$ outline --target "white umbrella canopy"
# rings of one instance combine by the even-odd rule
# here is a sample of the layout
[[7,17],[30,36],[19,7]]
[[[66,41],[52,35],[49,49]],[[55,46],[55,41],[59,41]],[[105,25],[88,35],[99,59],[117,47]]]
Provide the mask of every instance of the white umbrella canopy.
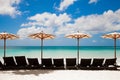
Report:
[[35,33],[28,36],[29,37],[34,39],[38,39],[41,40],[41,60],[43,57],[43,40],[46,39],[51,39],[55,38],[55,35],[44,33],[43,31],[39,33]]
[[12,40],[18,38],[20,38],[16,35],[11,33],[3,32],[1,33],[0,34],[0,39],[3,40],[4,40],[4,57],[6,57],[6,41],[7,39]]
[[83,33],[80,33],[79,31],[76,33],[64,35],[66,36],[64,37],[77,39],[77,48],[78,46],[77,55],[77,61],[78,59],[77,64],[79,64],[79,40],[83,38],[88,38],[93,37],[91,35]]
[[113,39],[114,41],[114,58],[116,58],[116,40],[119,39],[120,39],[120,33],[118,32],[114,32],[112,33],[106,34],[101,37],[104,38]]

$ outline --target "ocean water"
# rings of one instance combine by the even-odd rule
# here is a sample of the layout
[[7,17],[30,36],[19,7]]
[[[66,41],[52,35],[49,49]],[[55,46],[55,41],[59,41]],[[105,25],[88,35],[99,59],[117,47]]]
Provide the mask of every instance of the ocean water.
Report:
[[[112,46],[80,46],[79,51],[80,58],[114,58],[114,47]],[[44,46],[43,49],[43,57],[46,58],[77,58],[77,47],[75,46]],[[28,59],[28,57],[32,58],[36,58],[40,59],[40,53],[41,51],[40,46],[15,46],[13,47],[7,47],[6,52],[6,56],[26,56]],[[117,48],[116,52],[117,54],[117,60],[119,64],[120,62],[120,46],[118,47]],[[2,62],[2,58],[4,53],[3,47],[0,47],[0,59]]]

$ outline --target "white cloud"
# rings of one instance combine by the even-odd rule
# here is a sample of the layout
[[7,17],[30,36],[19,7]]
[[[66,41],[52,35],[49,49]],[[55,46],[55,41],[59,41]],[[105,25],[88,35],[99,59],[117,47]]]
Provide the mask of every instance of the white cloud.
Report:
[[17,33],[20,37],[22,39],[29,37],[27,36],[34,33],[41,32],[41,30],[48,33],[53,33],[52,28],[46,28],[33,26],[31,27],[21,28]]
[[61,4],[60,2],[60,8],[59,6],[58,10],[62,11],[66,9],[76,1],[77,0],[62,0]]
[[[58,15],[58,16],[55,14],[53,14],[45,12],[46,13],[41,14],[37,14],[34,16],[28,18],[28,20],[36,21],[31,23],[31,21],[28,25],[32,26],[31,25],[45,26],[51,27],[55,26],[59,26],[65,23],[70,21],[71,19],[70,20],[69,15],[66,14],[66,13]],[[24,23],[23,25],[25,25]]]
[[18,10],[17,9],[17,5],[22,1],[20,0],[0,0],[0,14],[3,15],[9,15],[13,17],[15,17],[15,15],[20,15],[22,13]]
[[117,10],[113,12],[112,10],[105,11],[102,15],[101,13],[101,15],[95,14],[84,16],[79,17],[75,19],[73,19],[67,14],[66,13],[57,15],[55,14],[48,13],[46,12],[42,14],[37,14],[34,16],[28,18],[29,22],[27,23],[22,24],[21,26],[23,26],[18,32],[19,35],[28,35],[28,31],[29,33],[33,32],[40,31],[42,30],[47,32],[52,33],[56,35],[62,35],[67,34],[73,32],[77,32],[77,31],[89,33],[95,34],[96,33],[102,33],[114,31],[118,31],[119,30],[120,32],[120,9]]
[[[98,14],[94,15],[96,14],[81,17],[75,20],[75,25],[79,27],[79,30],[80,29],[91,31],[104,32],[105,30],[105,32],[109,31],[120,30],[120,27],[117,26],[120,25],[120,8],[119,10],[114,12],[111,10],[108,11],[103,13],[102,15],[96,15]],[[80,27],[78,26],[82,26]]]
[[90,0],[89,3],[89,4],[96,3],[99,1],[97,0]]
[[57,33],[62,34],[67,33],[69,31],[75,31],[75,32],[79,30],[81,32],[97,33],[101,33],[113,31],[117,31],[120,30],[120,9],[114,12],[111,10],[107,10],[109,11],[102,13],[104,14],[99,15],[95,14],[86,16],[79,17],[76,19],[74,19],[74,22],[70,23],[68,23],[64,26],[59,27],[58,31],[57,32]]
[[46,13],[41,14],[37,14],[34,16],[28,18],[28,20],[31,22],[25,23],[21,25],[22,27],[18,32],[17,34],[21,36],[20,37],[24,38],[28,36],[26,35],[30,35],[29,34],[42,31],[50,33],[55,33],[55,32],[58,28],[59,27],[64,25],[70,21],[71,21],[71,20],[70,16],[65,13],[63,14],[58,15],[45,12]]

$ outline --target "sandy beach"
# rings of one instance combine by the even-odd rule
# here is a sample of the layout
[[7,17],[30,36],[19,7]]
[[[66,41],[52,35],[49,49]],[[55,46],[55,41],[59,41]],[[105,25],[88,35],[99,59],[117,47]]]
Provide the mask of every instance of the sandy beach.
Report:
[[120,78],[120,71],[116,71],[104,70],[97,70],[93,71],[89,70],[90,71],[86,70],[15,70],[13,71],[0,71],[0,80],[119,80]]

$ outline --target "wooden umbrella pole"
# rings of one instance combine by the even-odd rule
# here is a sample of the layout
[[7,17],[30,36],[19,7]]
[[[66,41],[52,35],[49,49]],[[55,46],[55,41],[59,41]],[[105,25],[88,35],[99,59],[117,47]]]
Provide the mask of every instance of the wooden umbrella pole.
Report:
[[77,59],[78,57],[77,61],[78,59],[77,64],[78,66],[79,62],[79,38],[77,38],[77,48],[78,46],[77,55]]
[[4,57],[6,57],[6,39],[4,39]]
[[114,39],[114,56],[116,60],[116,39]]
[[43,57],[43,39],[41,39],[41,61]]

